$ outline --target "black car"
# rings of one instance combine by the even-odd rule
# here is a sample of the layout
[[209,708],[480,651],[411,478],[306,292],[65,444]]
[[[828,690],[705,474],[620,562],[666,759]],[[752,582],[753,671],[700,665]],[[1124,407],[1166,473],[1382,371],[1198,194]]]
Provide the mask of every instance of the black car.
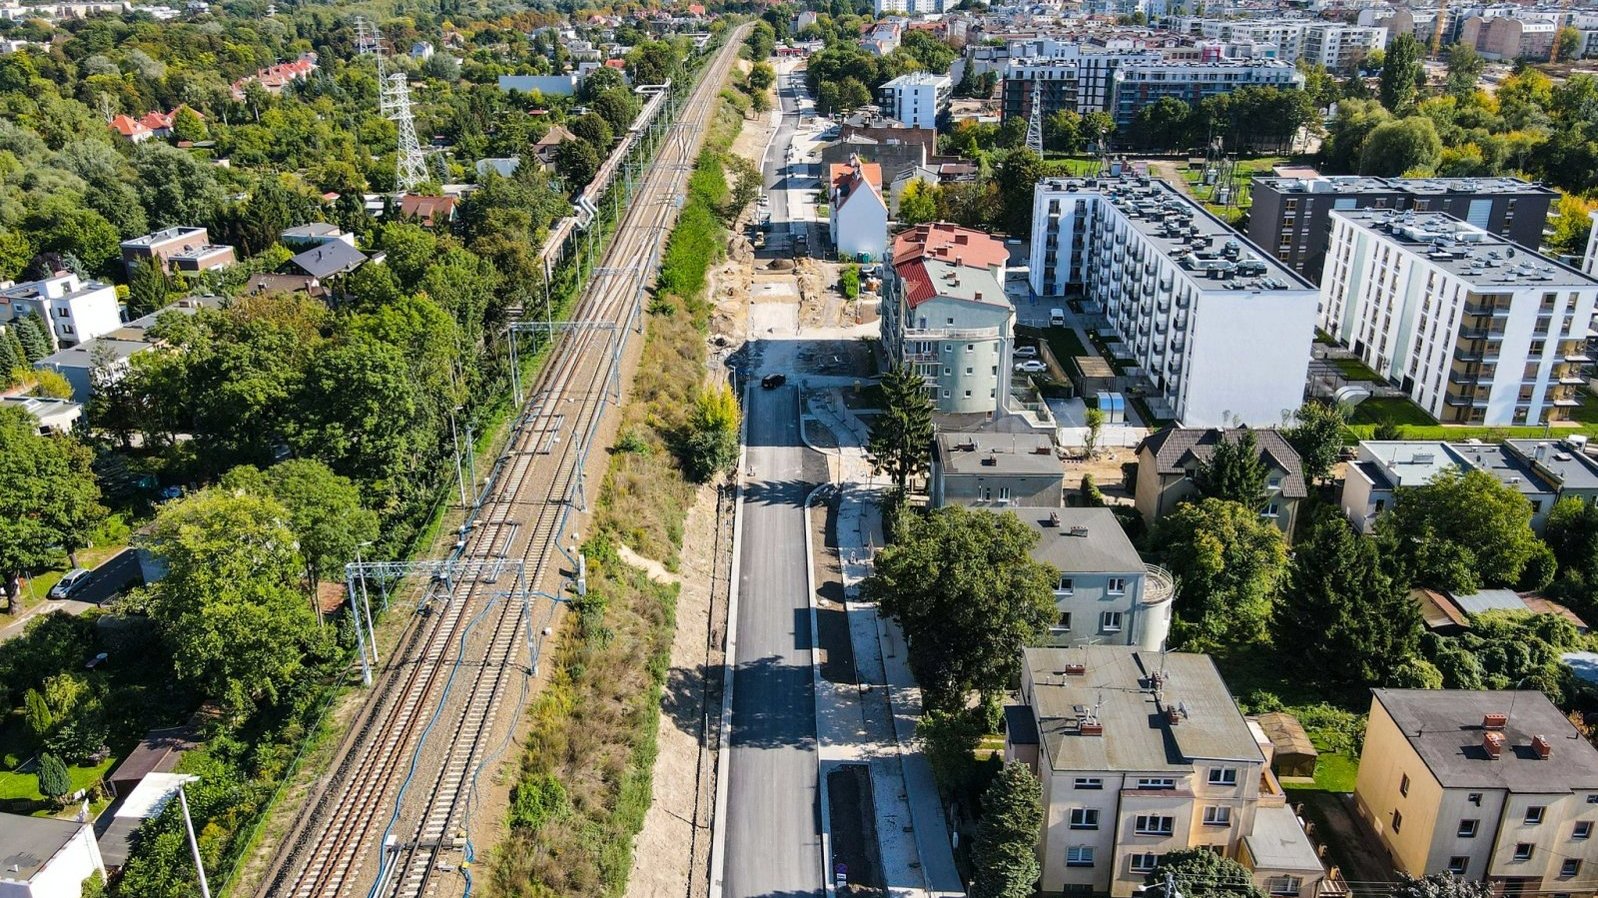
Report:
[[762,380],[761,384],[764,389],[774,389],[783,386],[786,381],[785,375],[778,373],[767,374]]

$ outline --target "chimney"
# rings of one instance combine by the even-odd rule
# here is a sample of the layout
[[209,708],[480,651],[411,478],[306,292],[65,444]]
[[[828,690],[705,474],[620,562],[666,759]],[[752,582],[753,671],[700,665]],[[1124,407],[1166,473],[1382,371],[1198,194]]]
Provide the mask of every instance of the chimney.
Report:
[[1063,665],[1062,673],[1067,676],[1080,676],[1085,675],[1086,667],[1085,663],[1067,663]]
[[1490,759],[1495,760],[1499,758],[1505,742],[1505,737],[1501,732],[1491,731],[1484,734],[1482,742],[1482,747]]
[[1483,716],[1482,729],[1491,731],[1504,729],[1507,723],[1507,715],[1503,713],[1488,713]]
[[1085,736],[1103,736],[1104,728],[1102,723],[1095,719],[1093,720],[1085,719],[1079,722],[1078,728],[1079,734]]
[[1061,518],[1057,512],[1051,512],[1047,520],[1046,525],[1052,527],[1059,527],[1061,523]]
[[1174,706],[1167,706],[1165,709],[1165,717],[1168,724],[1174,726],[1180,724],[1181,716],[1179,709]]
[[1539,759],[1546,760],[1551,756],[1551,744],[1547,737],[1539,734],[1532,739],[1531,746],[1536,753]]

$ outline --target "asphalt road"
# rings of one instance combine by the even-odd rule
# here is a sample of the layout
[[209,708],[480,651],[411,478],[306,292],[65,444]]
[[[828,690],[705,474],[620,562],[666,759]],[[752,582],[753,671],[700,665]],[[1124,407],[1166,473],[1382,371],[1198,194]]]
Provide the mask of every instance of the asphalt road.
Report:
[[761,254],[774,257],[791,255],[793,236],[801,231],[807,232],[812,253],[819,235],[813,231],[811,222],[796,222],[789,207],[787,190],[806,185],[813,187],[815,183],[808,164],[789,164],[787,156],[795,134],[802,121],[799,99],[806,94],[802,73],[791,72],[779,76],[778,95],[783,114],[762,164],[765,188],[770,204],[764,207],[769,214],[772,224],[767,251]]
[[737,642],[731,722],[724,864],[725,898],[820,898],[824,893],[819,824],[814,694],[812,681],[810,616],[807,589],[803,505],[814,485],[806,481],[799,427],[799,388],[790,385],[773,390],[753,389],[748,415],[746,479],[743,509]]

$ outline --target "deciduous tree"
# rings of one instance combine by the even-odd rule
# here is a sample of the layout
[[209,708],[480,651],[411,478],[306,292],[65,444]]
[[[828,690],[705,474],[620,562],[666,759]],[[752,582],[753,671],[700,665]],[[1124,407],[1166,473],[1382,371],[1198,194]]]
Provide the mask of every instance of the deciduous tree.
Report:
[[1532,506],[1522,494],[1483,471],[1473,470],[1463,474],[1448,468],[1425,485],[1398,489],[1392,510],[1377,520],[1377,536],[1383,540],[1385,554],[1399,565],[1400,575],[1416,583],[1457,593],[1471,593],[1484,586],[1535,589],[1548,582],[1527,582],[1526,573],[1546,570],[1551,578],[1551,565],[1533,564],[1536,557],[1552,553],[1531,531]]
[[0,408],[0,573],[13,612],[17,610],[21,576],[53,565],[87,543],[90,532],[107,513],[99,503],[100,491],[91,467],[93,453],[70,436],[40,436],[34,418],[18,408]]
[[1406,115],[1413,109],[1419,93],[1419,85],[1424,73],[1422,66],[1423,46],[1411,33],[1401,33],[1391,41],[1386,49],[1381,70],[1379,92],[1382,105],[1395,115]]
[[1157,523],[1152,540],[1167,565],[1183,584],[1178,601],[1175,642],[1194,651],[1255,643],[1264,636],[1276,592],[1287,561],[1286,543],[1280,530],[1251,508],[1231,501],[1209,498],[1181,505]]
[[1398,880],[1390,888],[1390,898],[1488,898],[1494,893],[1491,884],[1484,880],[1468,880],[1447,873],[1431,874],[1418,878],[1400,871]]
[[1157,888],[1163,887],[1169,878],[1174,878],[1176,888],[1183,898],[1266,898],[1253,883],[1252,873],[1236,861],[1204,848],[1187,848],[1161,854],[1158,865],[1145,879],[1146,884]]
[[1311,400],[1294,412],[1295,423],[1284,431],[1284,435],[1298,454],[1305,479],[1311,484],[1328,479],[1342,449],[1345,419],[1342,410],[1334,404]]

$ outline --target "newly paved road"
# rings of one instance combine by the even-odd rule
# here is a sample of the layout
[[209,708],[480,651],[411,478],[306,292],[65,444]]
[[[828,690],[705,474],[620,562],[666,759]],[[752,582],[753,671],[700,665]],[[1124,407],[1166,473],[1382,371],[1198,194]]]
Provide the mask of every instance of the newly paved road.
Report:
[[762,164],[766,195],[770,197],[770,204],[766,207],[773,225],[765,256],[791,256],[793,235],[805,231],[812,250],[819,235],[811,221],[796,222],[788,201],[788,189],[815,189],[813,166],[795,160],[791,165],[787,156],[795,134],[804,121],[800,102],[806,91],[802,72],[790,71],[779,75],[777,89],[782,116]]
[[806,480],[799,428],[798,389],[791,385],[768,391],[756,386],[748,410],[747,459],[742,529],[739,609],[731,723],[724,863],[725,898],[818,898],[824,893],[818,810],[816,738],[803,505],[813,485]]

